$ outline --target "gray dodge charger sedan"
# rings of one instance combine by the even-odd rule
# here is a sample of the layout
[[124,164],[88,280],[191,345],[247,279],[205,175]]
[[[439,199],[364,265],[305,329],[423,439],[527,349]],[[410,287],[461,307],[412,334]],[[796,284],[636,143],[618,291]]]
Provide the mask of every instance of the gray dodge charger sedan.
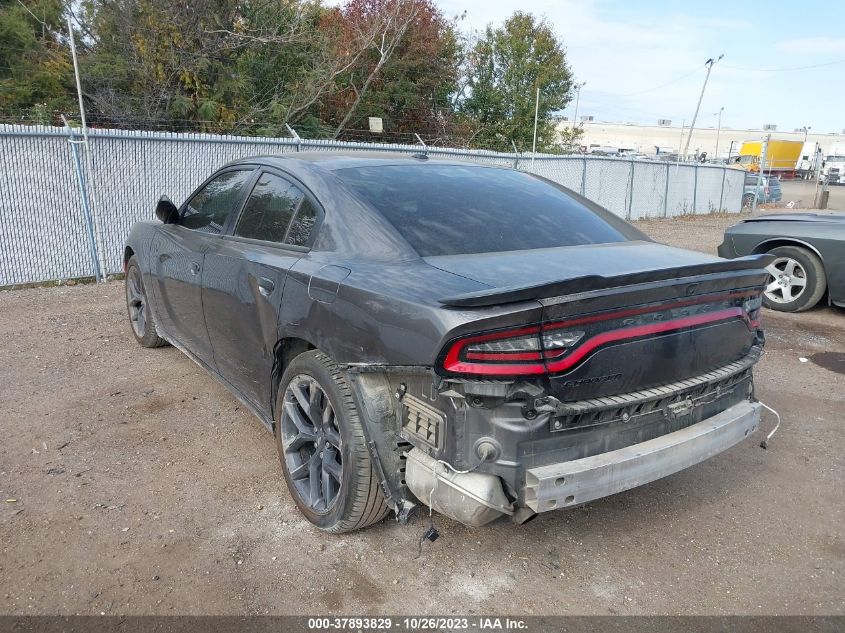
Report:
[[415,156],[300,154],[243,159],[215,171],[179,208],[163,197],[155,211],[159,220],[136,223],[125,245],[126,299],[133,334],[145,348],[172,343],[221,381],[274,432],[283,473],[298,508],[316,526],[335,533],[362,528],[393,512],[401,522],[422,503],[467,525],[478,526],[507,515],[520,524],[547,510],[571,507],[669,475],[727,449],[756,431],[761,407],[754,397],[752,370],[764,346],[759,316],[769,254],[727,260],[654,243],[632,226],[580,196],[545,179],[514,170]]

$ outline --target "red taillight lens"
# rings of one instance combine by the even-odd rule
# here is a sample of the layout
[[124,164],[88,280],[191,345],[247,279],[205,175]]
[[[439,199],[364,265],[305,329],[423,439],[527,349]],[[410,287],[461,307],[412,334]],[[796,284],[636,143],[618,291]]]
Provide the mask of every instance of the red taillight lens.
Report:
[[545,372],[539,338],[540,326],[532,326],[523,328],[508,330],[473,336],[456,341],[449,347],[442,364],[446,371],[454,373],[503,376],[508,375],[530,375],[541,374]]
[[446,371],[456,373],[503,376],[541,374],[546,372],[545,361],[559,357],[584,337],[584,331],[558,329],[548,330],[539,326],[531,326],[526,328],[507,330],[475,336],[456,341],[449,349],[443,361],[443,366]]

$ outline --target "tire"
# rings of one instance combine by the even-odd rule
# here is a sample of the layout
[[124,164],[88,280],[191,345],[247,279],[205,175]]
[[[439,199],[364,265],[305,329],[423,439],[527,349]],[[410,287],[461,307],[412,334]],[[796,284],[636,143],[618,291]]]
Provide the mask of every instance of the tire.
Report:
[[331,359],[321,352],[314,350],[299,355],[287,367],[280,382],[276,404],[275,436],[278,453],[287,485],[298,508],[309,521],[322,530],[333,533],[344,533],[364,528],[381,520],[389,511],[379,484],[379,479],[372,465],[360,418],[355,405],[350,387],[343,373]]
[[769,253],[777,258],[767,269],[770,275],[767,280],[763,298],[764,305],[771,309],[784,312],[801,312],[809,309],[816,305],[824,295],[826,288],[826,278],[823,264],[816,254],[807,249],[795,246],[785,246],[772,249]]
[[149,307],[143,283],[143,278],[136,258],[133,254],[126,266],[125,287],[127,310],[130,323],[130,328],[136,340],[143,348],[154,348],[163,346],[168,343],[162,338],[158,334],[153,314]]

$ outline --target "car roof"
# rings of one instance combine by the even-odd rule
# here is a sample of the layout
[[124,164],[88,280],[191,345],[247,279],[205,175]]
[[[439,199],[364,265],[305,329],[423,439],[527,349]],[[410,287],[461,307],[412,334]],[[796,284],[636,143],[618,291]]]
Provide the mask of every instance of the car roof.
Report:
[[283,168],[290,168],[296,163],[307,163],[329,171],[350,168],[391,165],[419,165],[428,164],[451,165],[473,165],[481,167],[488,167],[471,161],[455,159],[434,158],[426,155],[422,147],[420,152],[414,153],[326,151],[292,152],[286,154],[274,155],[261,155],[239,159],[229,163],[226,167],[242,164],[258,164]]

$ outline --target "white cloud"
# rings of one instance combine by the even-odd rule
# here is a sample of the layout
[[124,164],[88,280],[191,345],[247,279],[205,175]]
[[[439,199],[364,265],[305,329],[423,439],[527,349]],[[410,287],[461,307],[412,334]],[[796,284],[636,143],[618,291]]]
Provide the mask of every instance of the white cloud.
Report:
[[829,57],[833,54],[845,54],[845,38],[840,38],[824,36],[809,37],[790,39],[777,42],[775,45],[778,49],[786,53],[806,55],[816,55]]

